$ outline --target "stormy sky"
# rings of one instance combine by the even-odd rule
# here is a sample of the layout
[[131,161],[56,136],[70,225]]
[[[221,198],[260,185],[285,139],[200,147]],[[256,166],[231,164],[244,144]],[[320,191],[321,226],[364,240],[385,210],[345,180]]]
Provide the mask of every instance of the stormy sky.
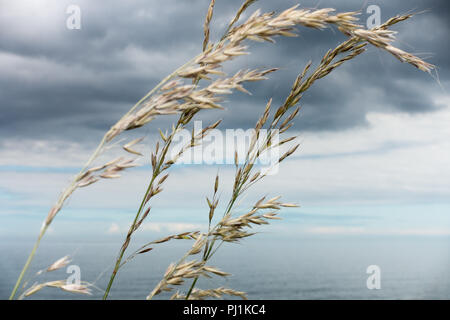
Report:
[[[58,192],[110,126],[162,78],[200,52],[203,39],[203,23],[209,0],[174,1],[170,0],[96,1],[58,0],[48,1],[0,0],[0,201],[4,222],[0,228],[4,233],[28,219],[31,227],[39,224]],[[407,212],[416,212],[410,229],[412,233],[424,222],[420,216],[423,207],[432,206],[436,216],[430,223],[430,233],[449,233],[450,225],[445,211],[449,208],[450,184],[448,130],[450,96],[448,92],[450,3],[443,0],[313,1],[301,1],[301,7],[312,8],[334,7],[339,11],[361,10],[361,24],[370,16],[365,9],[370,5],[379,5],[383,22],[395,14],[419,12],[415,17],[393,27],[398,33],[396,45],[437,65],[437,72],[430,75],[400,62],[385,52],[372,48],[313,86],[302,99],[302,110],[293,130],[299,133],[303,145],[297,156],[286,164],[286,170],[270,180],[275,190],[293,196],[293,201],[312,205],[307,213],[326,214],[331,231],[338,230],[340,214],[353,217],[346,230],[364,232],[368,220],[360,221],[361,217],[375,217],[384,209],[375,210],[373,205],[383,206],[387,213],[399,212],[394,229],[403,224]],[[223,118],[222,128],[251,128],[270,97],[278,105],[288,93],[295,77],[309,60],[318,63],[325,52],[346,38],[332,27],[322,31],[299,28],[297,38],[276,39],[276,44],[264,43],[249,44],[251,55],[239,58],[224,67],[229,73],[244,68],[280,68],[267,81],[247,86],[253,96],[238,93],[226,99],[225,110],[201,113],[199,118],[211,121]],[[113,232],[129,219],[118,214],[120,210],[132,211],[141,191],[136,182],[146,180],[138,171],[123,180],[131,188],[121,188],[116,182],[98,188],[98,196],[86,193],[77,194],[67,211],[78,212],[94,207],[117,212],[112,218],[104,214],[102,220]],[[211,174],[218,168],[177,170],[168,187],[187,200],[198,194],[199,202],[187,201],[191,209],[199,205],[202,197],[209,191]],[[218,40],[242,0],[217,0],[212,25],[212,41]],[[279,11],[290,7],[298,1],[261,1],[252,6],[246,15],[259,8],[265,11]],[[66,27],[67,7],[74,4],[81,8],[81,30],[70,30]],[[155,119],[143,132],[149,136],[172,123],[174,118]],[[193,177],[199,177],[199,187],[181,186]],[[350,209],[329,209],[338,203],[342,205],[356,205]],[[111,192],[123,194],[122,201],[110,197]],[[160,200],[161,205],[173,204],[168,196]],[[380,232],[384,223],[378,222],[371,226]],[[177,221],[179,214],[159,221]],[[310,228],[322,228],[323,219]]]

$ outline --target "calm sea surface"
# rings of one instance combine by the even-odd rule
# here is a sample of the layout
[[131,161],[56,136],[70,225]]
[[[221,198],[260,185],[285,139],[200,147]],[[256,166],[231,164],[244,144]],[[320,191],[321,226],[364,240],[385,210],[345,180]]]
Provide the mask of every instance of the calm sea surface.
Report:
[[[226,280],[215,278],[199,281],[199,287],[204,289],[225,286],[247,292],[250,299],[450,299],[450,239],[445,237],[299,237],[293,240],[257,236],[243,244],[223,246],[210,264],[234,274]],[[94,239],[74,240],[48,237],[43,243],[33,264],[33,274],[66,254],[74,255],[72,263],[80,267],[82,280],[94,282],[99,289],[95,289],[91,297],[75,295],[52,288],[48,288],[35,295],[33,299],[76,299],[80,298],[99,299],[105,286],[120,242],[120,238],[98,241]],[[120,273],[110,295],[111,299],[144,299],[159,280],[170,262],[174,261],[186,251],[186,244],[182,241],[161,246],[146,254],[138,257],[123,268]],[[20,270],[33,243],[30,239],[14,239],[2,238],[0,244],[0,299],[7,299]],[[381,290],[368,290],[366,284],[368,276],[366,270],[369,265],[378,265],[381,270]],[[30,280],[30,284],[37,281],[65,279],[70,275],[63,269]],[[136,239],[141,245],[145,239]]]

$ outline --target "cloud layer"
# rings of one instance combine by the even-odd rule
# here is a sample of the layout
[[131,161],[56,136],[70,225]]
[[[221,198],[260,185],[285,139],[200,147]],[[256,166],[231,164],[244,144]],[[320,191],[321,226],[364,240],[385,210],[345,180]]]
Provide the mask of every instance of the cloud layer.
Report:
[[[38,227],[57,194],[88,156],[107,128],[112,124],[163,77],[201,51],[203,20],[209,1],[143,1],[73,1],[39,0],[31,4],[26,1],[0,1],[0,203],[3,222],[0,231],[6,233],[21,226],[24,231]],[[432,77],[396,60],[392,56],[373,48],[314,85],[303,98],[300,116],[293,129],[300,135],[302,147],[295,157],[282,166],[280,173],[256,188],[245,204],[266,193],[281,193],[290,201],[297,202],[306,208],[296,213],[312,219],[304,231],[314,233],[380,233],[384,222],[393,224],[392,233],[416,234],[420,225],[427,225],[422,234],[447,234],[448,218],[441,213],[447,209],[450,194],[449,143],[450,99],[448,94],[450,13],[450,4],[445,0],[381,1],[370,2],[380,6],[383,21],[398,13],[427,11],[395,27],[399,32],[397,45],[437,65],[440,82]],[[252,54],[238,59],[224,68],[230,72],[247,67],[280,67],[266,82],[247,86],[253,95],[237,94],[226,101],[226,110],[202,113],[199,118],[210,122],[223,117],[222,128],[251,128],[270,97],[278,105],[287,94],[297,74],[310,59],[316,65],[324,53],[345,38],[334,29],[319,31],[300,28],[298,38],[278,39],[276,44],[250,44]],[[61,220],[62,230],[71,230],[70,222],[107,233],[123,232],[147,181],[148,168],[133,170],[118,182],[109,182],[75,194]],[[172,231],[203,224],[205,203],[201,195],[208,195],[217,167],[176,167],[165,188],[171,192],[157,199],[154,224],[145,227],[150,231]],[[242,1],[217,1],[212,27],[212,41],[217,39]],[[309,1],[301,2],[302,7],[335,7],[338,11],[361,10],[361,21],[367,20],[366,5],[360,1]],[[409,223],[404,210],[392,219],[386,218],[398,206],[418,204],[443,205],[425,217],[417,209]],[[66,9],[69,4],[79,4],[82,15],[82,30],[67,30],[66,25]],[[146,149],[155,140],[156,128],[169,126],[174,118],[160,118],[139,133],[147,134]],[[259,1],[248,12],[261,8],[266,11],[287,9],[296,1]],[[224,185],[231,184],[233,168],[224,166],[220,170]],[[351,218],[365,213],[379,222]],[[384,205],[383,212],[375,213],[368,207]],[[346,211],[345,206],[359,206],[358,213]],[[288,222],[299,222],[288,214]],[[437,223],[427,224],[429,216]],[[326,216],[330,225],[323,225]],[[183,200],[174,205],[173,199]],[[306,215],[313,210],[316,216]]]
[[[0,23],[0,90],[2,111],[0,117],[0,135],[4,140],[12,137],[94,141],[133,104],[159,80],[199,52],[201,46],[203,17],[209,1],[170,1],[161,6],[159,1],[111,1],[107,4],[90,1],[50,1],[35,1],[32,6],[24,1],[3,1]],[[304,108],[297,126],[299,130],[315,131],[347,129],[367,125],[365,115],[370,111],[394,112],[398,110],[413,113],[434,111],[442,107],[432,98],[443,91],[431,77],[397,61],[387,54],[372,48],[369,52],[343,67],[334,74],[316,84],[304,98]],[[236,95],[225,104],[229,110],[202,115],[206,118],[224,117],[226,127],[249,127],[270,96],[278,103],[286,95],[295,76],[308,60],[317,63],[322,55],[344,37],[334,30],[318,31],[300,28],[298,38],[277,39],[277,45],[257,44],[251,46],[252,56],[241,58],[225,68],[232,70],[242,67],[261,67],[274,66],[282,69],[263,85],[249,86],[254,96]],[[400,12],[430,10],[394,28],[400,31],[398,45],[410,51],[420,54],[439,66],[439,73],[443,84],[447,85],[449,44],[446,40],[449,30],[447,1],[415,1],[407,3],[396,1],[375,1],[381,7],[382,21]],[[218,37],[240,1],[218,2],[213,22],[213,40]],[[305,1],[303,7],[335,7],[339,11],[362,9],[361,19],[363,23],[368,16],[359,1]],[[65,23],[67,6],[74,3],[81,7],[82,30],[68,30]],[[294,1],[279,1],[276,5],[260,1],[249,12],[261,7],[265,10],[281,10],[293,5]],[[164,119],[153,124],[155,128],[172,120]]]

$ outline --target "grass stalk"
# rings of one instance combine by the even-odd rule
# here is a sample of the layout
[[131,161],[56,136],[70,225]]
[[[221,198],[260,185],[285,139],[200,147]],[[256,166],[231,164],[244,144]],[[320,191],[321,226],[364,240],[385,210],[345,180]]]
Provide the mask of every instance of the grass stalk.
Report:
[[[63,193],[59,198],[56,204],[56,206],[62,207],[67,199],[76,188],[76,184],[80,177],[85,173],[87,169],[101,153],[107,141],[108,132],[106,132],[102,139],[88,160],[83,166],[79,173],[75,176],[71,182],[66,188]],[[19,276],[10,295],[9,300],[13,300],[22,281],[33,260],[40,243],[53,219],[48,220],[48,218],[44,222],[43,226],[40,231],[38,238],[35,243],[32,250],[29,255]],[[177,75],[177,73],[193,62],[197,57],[182,65],[162,80],[133,106],[121,119],[121,120],[133,112],[147,99],[166,83]]]

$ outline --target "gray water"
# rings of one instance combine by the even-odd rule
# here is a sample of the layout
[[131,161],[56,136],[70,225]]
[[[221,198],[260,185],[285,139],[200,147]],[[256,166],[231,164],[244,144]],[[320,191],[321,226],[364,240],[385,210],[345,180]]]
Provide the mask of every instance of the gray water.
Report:
[[[250,299],[450,299],[450,242],[448,237],[367,237],[363,236],[343,237],[317,236],[285,239],[266,236],[249,239],[242,244],[223,245],[210,264],[234,274],[225,280],[215,278],[199,281],[198,287],[207,289],[223,286],[247,292]],[[86,239],[82,241],[63,238],[54,238],[50,236],[44,240],[34,262],[31,275],[66,254],[74,254],[72,264],[80,265],[82,280],[94,282],[99,289],[94,289],[92,296],[80,296],[53,288],[47,288],[31,297],[35,299],[99,299],[106,285],[112,265],[120,243],[120,237],[104,240]],[[162,245],[144,255],[139,256],[121,270],[112,289],[110,299],[144,299],[159,280],[170,262],[177,260],[187,248],[186,242],[180,241]],[[32,239],[7,239],[0,239],[0,299],[7,298],[32,245]],[[366,270],[369,265],[378,265],[381,270],[381,290],[369,290],[366,285],[367,276]],[[29,282],[65,279],[69,276],[64,269],[36,277]],[[144,243],[145,239],[135,239],[135,243]]]

